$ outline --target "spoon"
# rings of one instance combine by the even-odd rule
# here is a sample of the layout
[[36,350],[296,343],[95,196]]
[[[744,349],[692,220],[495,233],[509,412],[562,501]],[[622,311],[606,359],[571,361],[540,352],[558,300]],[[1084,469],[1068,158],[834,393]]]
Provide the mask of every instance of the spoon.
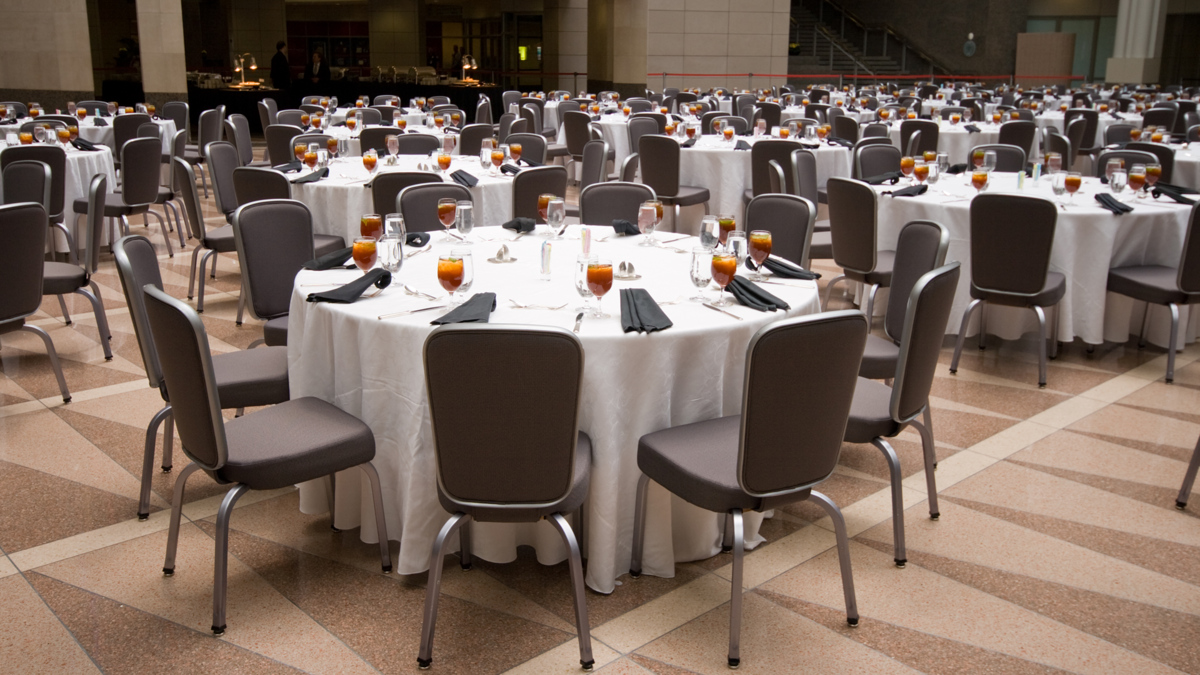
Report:
[[424,298],[431,300],[435,300],[438,299],[434,296],[417,290],[404,283],[403,288],[406,294]]

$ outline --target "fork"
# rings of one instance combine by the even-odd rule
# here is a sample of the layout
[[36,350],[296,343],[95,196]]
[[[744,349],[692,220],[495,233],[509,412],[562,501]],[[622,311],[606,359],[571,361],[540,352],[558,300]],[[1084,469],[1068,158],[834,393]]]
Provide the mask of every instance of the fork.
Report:
[[564,303],[557,306],[553,306],[532,304],[523,304],[511,299],[508,301],[514,308],[518,309],[541,310],[545,310],[550,311],[559,310],[565,307],[569,303]]
[[432,243],[422,248],[418,248],[405,254],[405,258],[410,258],[416,255],[429,250],[432,248]]
[[403,284],[403,289],[406,294],[415,296],[431,300],[437,300],[436,296],[422,292],[413,288],[406,284]]

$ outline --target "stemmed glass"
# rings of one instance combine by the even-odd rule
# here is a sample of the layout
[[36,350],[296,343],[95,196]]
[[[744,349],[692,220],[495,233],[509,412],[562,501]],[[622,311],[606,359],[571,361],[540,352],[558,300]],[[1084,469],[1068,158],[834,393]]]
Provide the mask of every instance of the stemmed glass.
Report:
[[469,200],[457,201],[455,223],[458,233],[466,244],[470,244],[469,235],[473,229],[474,225],[473,202]]
[[385,236],[391,234],[398,235],[403,239],[406,235],[406,227],[404,219],[400,213],[389,213],[384,217],[385,229],[384,227]]
[[437,212],[439,220],[447,232],[445,240],[452,240],[452,236],[449,234],[449,230],[454,224],[456,220],[457,202],[454,198],[440,198],[437,204]]
[[550,193],[543,193],[538,196],[537,209],[540,220],[545,223],[548,223],[548,206],[551,200],[556,198],[557,195]]
[[903,175],[911,179],[915,166],[915,159],[910,156],[902,156],[900,162],[900,168]]
[[339,144],[338,139],[331,137],[326,140],[326,144],[328,153],[331,158],[336,158],[339,153]]
[[1068,202],[1073,204],[1073,196],[1081,188],[1082,179],[1081,174],[1077,172],[1068,172],[1064,182],[1064,186],[1069,195]]
[[596,305],[592,317],[597,318],[609,318],[602,310],[602,297],[611,290],[613,283],[613,267],[610,260],[597,258],[588,261],[586,279],[587,287],[596,298]]
[[[448,255],[444,254],[439,257],[437,268],[437,278],[442,287],[449,293],[451,306],[460,305],[463,301],[462,297],[470,287],[473,276],[472,258],[470,249],[453,249]],[[461,295],[456,296],[456,292],[462,291]]]
[[389,164],[396,164],[396,159],[399,153],[399,138],[395,135],[388,135],[386,138],[386,145],[389,156]]
[[710,252],[716,247],[720,240],[720,226],[717,216],[704,216],[701,222],[699,234],[701,245],[704,249]]
[[404,237],[403,233],[387,232],[377,244],[380,266],[384,269],[394,274],[398,272],[402,266],[404,257],[403,246]]
[[701,246],[693,248],[692,253],[690,271],[690,278],[698,293],[689,300],[702,303],[710,301],[703,295],[703,290],[707,288],[712,280],[712,263],[713,253],[712,249]]
[[971,184],[977,191],[979,193],[983,192],[987,187],[989,180],[989,172],[981,167],[977,167],[971,174]]
[[1106,161],[1105,170],[1106,178],[1111,184],[1112,176],[1115,171],[1123,169],[1124,163],[1123,159],[1117,158],[1112,158]]
[[593,296],[587,282],[588,272],[590,263],[594,262],[598,259],[594,256],[581,255],[577,257],[575,273],[575,288],[583,300],[583,305],[572,310],[576,312],[592,312],[589,300]]
[[355,238],[352,250],[352,257],[356,266],[364,273],[371,269],[376,263],[378,259],[377,243],[375,238],[369,237]]
[[930,176],[930,164],[924,160],[920,160],[915,162],[913,171],[913,175],[918,185],[923,184]]
[[364,214],[360,220],[360,235],[364,238],[381,239],[385,231],[382,217],[378,214]]
[[984,152],[983,168],[989,172],[994,171],[997,165],[997,157],[995,152],[990,150]]
[[1148,192],[1153,189],[1156,184],[1161,177],[1162,170],[1162,166],[1157,163],[1146,164],[1146,169],[1145,173],[1146,177],[1146,191]]
[[378,156],[376,150],[371,149],[363,153],[362,160],[364,167],[368,170],[369,174],[373,174],[377,165]]
[[1141,189],[1147,184],[1147,166],[1142,164],[1134,164],[1130,169],[1128,175],[1128,182],[1129,186],[1135,193],[1138,199],[1144,198],[1144,193]]
[[452,159],[450,154],[445,151],[439,151],[437,155],[437,161],[439,169],[443,174],[448,173],[451,166]]
[[504,149],[496,148],[491,151],[491,162],[492,166],[489,172],[489,176],[497,176],[499,173],[499,167],[502,165],[505,155]]
[[712,253],[711,264],[711,277],[720,287],[721,293],[716,303],[717,306],[730,306],[734,301],[724,297],[724,291],[736,274],[737,266],[737,257],[733,252],[720,251]]
[[1120,195],[1123,191],[1128,181],[1128,177],[1126,171],[1122,168],[1118,168],[1111,173],[1108,178],[1111,192],[1115,195]]
[[554,195],[547,204],[547,214],[546,219],[550,229],[550,239],[556,240],[564,238],[559,233],[565,219],[565,199]]
[[753,261],[756,267],[753,278],[760,281],[766,278],[762,272],[762,265],[769,256],[772,249],[772,232],[764,230],[756,230],[751,232],[748,238],[748,254]]
[[1062,157],[1060,153],[1055,152],[1051,152],[1046,155],[1047,172],[1052,174],[1061,171],[1062,165]]
[[639,230],[644,237],[638,246],[654,246],[653,233],[657,218],[655,206],[649,202],[643,202],[639,208],[638,219],[638,226]]
[[719,243],[723,246],[726,244],[729,233],[735,230],[737,226],[735,217],[731,215],[719,215],[718,220],[719,227],[718,234]]
[[312,143],[307,146],[304,156],[304,163],[310,169],[314,169],[317,163],[320,147],[318,143]]

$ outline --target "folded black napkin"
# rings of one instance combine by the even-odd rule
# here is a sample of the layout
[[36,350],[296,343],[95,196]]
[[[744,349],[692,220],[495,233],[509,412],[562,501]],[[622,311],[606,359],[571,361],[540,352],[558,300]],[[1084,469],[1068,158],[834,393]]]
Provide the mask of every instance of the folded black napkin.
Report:
[[521,157],[523,158],[519,161],[524,163],[526,166],[533,167],[539,167],[544,165],[528,158],[524,157]]
[[828,140],[830,144],[836,144],[841,145],[845,147],[852,147],[856,144],[854,142],[846,139],[835,137],[830,137],[826,140]]
[[880,185],[889,182],[894,185],[903,175],[903,173],[899,171],[896,171],[865,178],[864,182],[873,185]]
[[325,167],[311,172],[308,174],[299,178],[294,179],[290,182],[294,184],[311,183],[316,182],[329,175],[329,167]]
[[1160,188],[1167,191],[1171,191],[1180,194],[1198,194],[1197,190],[1189,187],[1170,184],[1159,181],[1155,186],[1155,188]]
[[[777,257],[769,256],[762,266],[777,276],[785,278],[790,278],[806,280],[814,280],[822,278],[820,274],[802,268],[788,261]],[[747,258],[746,263],[747,267],[752,270],[757,269],[752,259]]]
[[1132,211],[1132,207],[1117,200],[1111,195],[1104,193],[1098,193],[1094,197],[1101,207],[1106,209],[1119,216]]
[[370,287],[374,286],[380,289],[386,288],[390,284],[392,277],[391,273],[386,270],[377,268],[369,271],[358,279],[333,290],[317,293],[310,293],[307,298],[307,302],[328,302],[344,304],[353,303]]
[[274,166],[273,169],[285,173],[290,173],[302,170],[303,164],[299,161],[294,161],[283,164]]
[[764,290],[759,286],[741,276],[735,276],[725,289],[730,292],[740,304],[761,311],[775,311],[779,309],[791,309],[787,303]]
[[634,331],[641,333],[656,332],[671,327],[673,324],[663,312],[657,303],[645,289],[620,289],[621,313],[621,320],[623,331],[627,333]]
[[606,109],[600,114],[604,115],[615,114],[619,112],[623,112],[621,110],[613,109]]
[[506,164],[501,165],[500,170],[506,174],[515,175],[521,171],[521,169],[511,164]]
[[430,239],[430,233],[426,232],[414,232],[412,233],[407,233],[405,239],[405,245],[420,248],[428,244]]
[[457,170],[450,174],[451,179],[463,186],[469,188],[473,187],[478,183],[478,179],[472,175],[462,170]]
[[1172,199],[1177,203],[1190,205],[1196,203],[1196,200],[1183,196],[1187,193],[1195,193],[1193,191],[1167,184],[1159,183],[1153,188],[1152,192],[1156,197],[1164,195]]
[[7,120],[0,120],[0,125],[13,125],[17,124],[18,120],[14,118],[15,119]]
[[972,124],[963,125],[963,129],[971,133],[979,133],[981,130],[976,126]]
[[889,194],[894,197],[897,196],[918,196],[925,193],[928,189],[928,186],[924,184],[920,184],[893,191],[886,191],[881,194]]
[[799,141],[800,146],[807,149],[818,149],[821,147],[819,142],[813,142]]
[[461,305],[448,313],[432,321],[430,325],[438,325],[454,323],[488,323],[491,312],[495,309],[496,301],[496,293],[486,292],[476,294]]
[[93,118],[93,126],[104,127],[108,126],[108,123],[103,119],[97,118]]
[[614,219],[612,222],[612,226],[616,234],[629,235],[636,235],[641,234],[640,230],[633,224],[627,220],[619,219]]
[[73,146],[80,150],[87,151],[96,151],[100,149],[95,145],[81,137],[78,137],[71,142]]
[[744,150],[746,151],[751,150],[751,145],[745,141],[739,139],[733,148],[736,150]]
[[502,224],[503,228],[519,232],[529,232],[534,230],[536,226],[535,222],[532,218],[524,217],[518,217]]
[[344,266],[351,257],[353,249],[353,247],[348,247],[331,252],[312,260],[304,264],[304,268],[310,270],[326,270]]
[[1121,120],[1124,118],[1116,112],[1114,111],[1110,111],[1109,113],[1110,115],[1113,119]]
[[681,143],[681,147],[685,148],[689,148],[693,147],[698,139],[695,136]]
[[967,172],[970,168],[970,165],[963,163],[951,165],[947,170],[947,174],[959,174]]
[[669,117],[673,119],[676,123],[681,123],[684,121],[682,116],[675,114],[670,114]]

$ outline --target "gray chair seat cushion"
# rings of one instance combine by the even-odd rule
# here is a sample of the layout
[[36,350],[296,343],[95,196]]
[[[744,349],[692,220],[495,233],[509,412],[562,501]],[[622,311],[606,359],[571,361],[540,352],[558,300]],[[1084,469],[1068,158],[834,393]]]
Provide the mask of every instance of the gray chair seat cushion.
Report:
[[831,235],[827,230],[823,232],[814,232],[811,239],[809,255],[810,259],[833,259]]
[[899,347],[889,339],[873,335],[868,335],[859,373],[860,377],[875,380],[894,378],[899,356]]
[[[763,499],[746,494],[737,483],[737,465],[741,415],[735,415],[671,428],[641,436],[638,449],[638,465],[643,473],[672,493],[697,506],[715,512],[727,512],[732,509],[759,510],[764,506]],[[786,502],[800,501],[808,497],[808,490],[786,496]],[[782,503],[773,499],[772,507]]]
[[44,262],[43,295],[50,295],[68,294],[87,285],[87,273],[81,266],[72,264],[55,262]]
[[1109,291],[1155,304],[1187,304],[1200,302],[1200,294],[1190,295],[1180,290],[1177,281],[1177,268],[1153,265],[1114,268],[1109,270],[1107,285]]
[[831,228],[830,222],[827,218],[826,220],[821,220],[815,221],[814,226],[814,232],[829,232]]
[[709,201],[710,195],[708,188],[680,185],[677,194],[672,196],[659,196],[659,199],[665,204],[671,204],[681,206],[688,206],[702,204]]
[[318,257],[345,248],[346,244],[344,238],[340,236],[332,235],[317,234],[313,235],[315,256]]
[[1045,284],[1041,290],[1033,296],[1017,296],[1003,293],[987,291],[977,288],[972,282],[970,290],[971,298],[982,299],[993,304],[1021,307],[1041,306],[1046,307],[1055,305],[1064,297],[1066,288],[1064,274],[1048,271]]
[[569,156],[570,154],[565,144],[553,143],[548,143],[546,149],[546,159]]
[[154,203],[157,205],[161,205],[173,200],[175,198],[175,194],[169,187],[160,187],[158,195]]
[[885,287],[890,286],[895,255],[895,251],[878,251],[876,255],[876,265],[874,270],[864,275],[850,270],[845,270],[845,276],[851,280],[869,284],[875,284]]
[[565,498],[555,503],[538,507],[518,508],[490,508],[486,506],[464,505],[453,500],[444,493],[439,483],[438,490],[439,501],[444,509],[451,513],[466,513],[478,522],[534,522],[545,516],[557,513],[569,514],[579,509],[586,499],[590,482],[590,470],[592,458],[592,444],[588,435],[581,431],[578,433],[574,461],[574,472],[571,489]]
[[581,213],[578,205],[567,204],[565,208],[565,213],[566,217],[572,217],[579,218]]
[[[149,210],[147,205],[133,206],[128,206],[122,203],[122,194],[118,191],[107,193],[104,200],[103,217],[115,217],[126,216],[143,213]],[[77,214],[86,214],[88,210],[88,198],[82,197],[74,199],[73,206],[73,212]]]
[[264,341],[267,346],[287,346],[288,318],[288,314],[268,320],[264,325]]
[[231,225],[226,225],[206,232],[202,240],[203,246],[215,251],[228,253],[236,251],[236,247],[233,230]]
[[287,354],[287,347],[262,347],[258,348],[214,355],[212,360],[221,406],[225,408],[254,407],[281,403],[290,399]]
[[225,423],[228,448],[228,458],[225,466],[215,473],[220,480],[245,484],[255,490],[275,489],[324,476],[368,462],[375,456],[375,441],[371,430],[360,420],[319,399],[307,397],[285,402]]
[[892,437],[902,429],[891,417],[890,410],[891,388],[879,381],[864,378],[860,376],[857,381],[849,418],[844,438],[847,443],[867,443],[878,437]]

